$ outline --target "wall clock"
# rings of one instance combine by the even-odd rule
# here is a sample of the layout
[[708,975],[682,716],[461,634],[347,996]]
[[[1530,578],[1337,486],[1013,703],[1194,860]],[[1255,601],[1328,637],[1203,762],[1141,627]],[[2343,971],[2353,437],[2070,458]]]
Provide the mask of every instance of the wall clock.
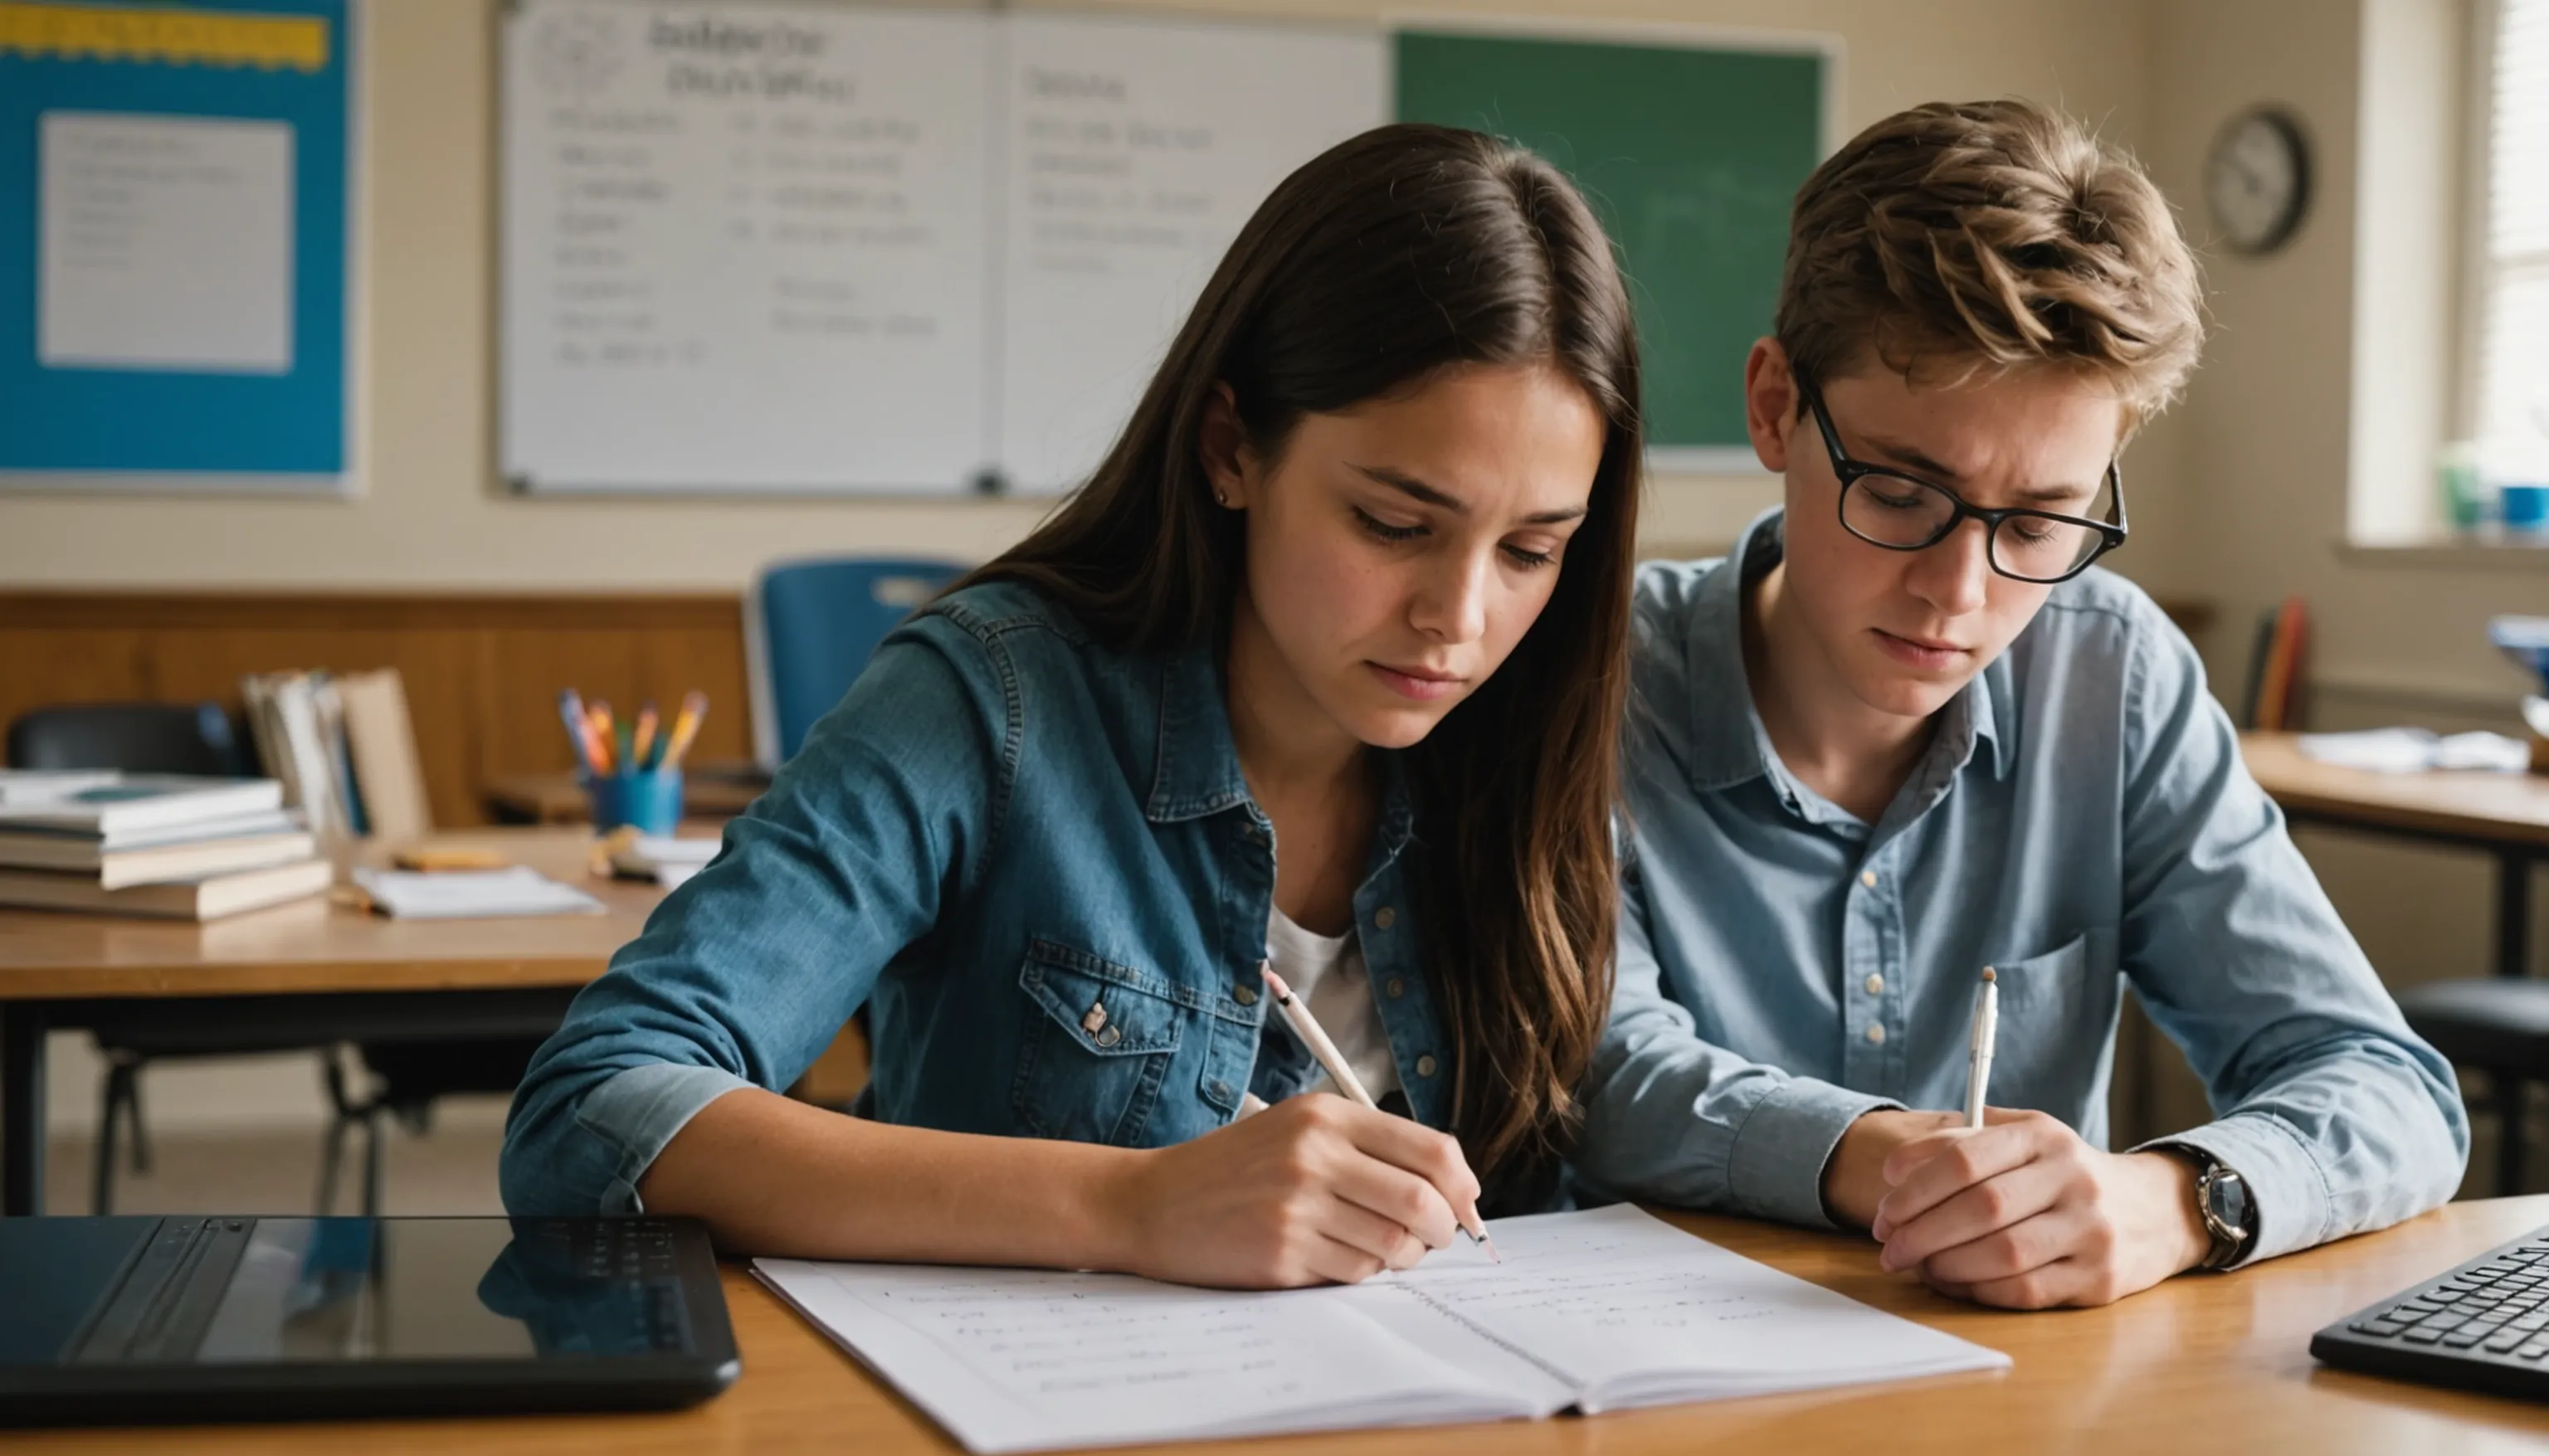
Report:
[[2298,121],[2284,109],[2268,106],[2249,110],[2227,122],[2216,136],[2205,165],[2204,190],[2209,212],[2220,236],[2237,252],[2259,256],[2279,249],[2291,238],[2307,212],[2311,198],[2309,146]]

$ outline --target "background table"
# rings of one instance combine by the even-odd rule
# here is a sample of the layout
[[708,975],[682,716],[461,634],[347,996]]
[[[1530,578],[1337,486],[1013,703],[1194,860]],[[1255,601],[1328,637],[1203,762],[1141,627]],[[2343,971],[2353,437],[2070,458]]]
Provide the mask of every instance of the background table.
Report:
[[434,844],[489,848],[583,889],[605,903],[605,914],[435,922],[390,920],[318,898],[200,925],[41,911],[0,911],[0,1214],[25,1216],[42,1210],[45,1147],[44,1038],[48,1029],[89,1027],[140,1001],[183,1003],[217,1039],[221,1025],[251,1023],[262,1032],[307,1026],[314,1041],[513,1034],[527,1022],[554,1021],[578,988],[603,972],[613,952],[636,935],[663,892],[651,883],[613,880],[590,873],[591,834],[580,830],[500,830],[434,837]]
[[[1716,1218],[1673,1215],[1673,1222],[1748,1255],[1868,1303],[2012,1354],[2012,1371],[1580,1417],[1144,1448],[1168,1456],[1204,1451],[1243,1456],[1678,1456],[1699,1450],[1790,1456],[1878,1451],[1964,1456],[2052,1452],[2307,1452],[2313,1456],[2447,1451],[2460,1456],[2538,1450],[2549,1440],[2549,1408],[2346,1374],[2317,1366],[2306,1351],[2313,1330],[2483,1250],[2549,1223],[2549,1197],[2453,1205],[2397,1228],[2221,1276],[2188,1275],[2104,1310],[2014,1315],[1955,1305],[1878,1267],[1868,1240]],[[603,1449],[618,1456],[710,1452],[897,1456],[957,1450],[945,1435],[733,1266],[723,1276],[745,1368],[737,1387],[695,1410],[659,1414],[11,1433],[13,1452],[392,1452],[549,1453]]]
[[2531,868],[2549,858],[2549,776],[2460,771],[2385,774],[2318,763],[2301,753],[2296,733],[2248,733],[2241,736],[2242,755],[2253,776],[2291,820],[2371,832],[2484,852],[2494,857],[2498,867],[2495,970],[2501,975],[2518,977],[2528,972]]

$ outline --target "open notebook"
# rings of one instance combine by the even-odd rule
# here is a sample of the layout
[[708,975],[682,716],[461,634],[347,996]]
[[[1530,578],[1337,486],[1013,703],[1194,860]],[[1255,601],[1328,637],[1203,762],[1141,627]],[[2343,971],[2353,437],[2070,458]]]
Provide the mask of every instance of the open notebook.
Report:
[[1356,1427],[1533,1417],[2007,1367],[2007,1356],[1891,1316],[1705,1242],[1624,1204],[1604,1210],[1494,1221],[1489,1229],[1506,1262],[1498,1267],[1466,1243],[1436,1252],[1417,1268],[1351,1287],[1260,1294],[1197,1290],[1114,1275],[759,1259],[760,1279],[979,1453]]

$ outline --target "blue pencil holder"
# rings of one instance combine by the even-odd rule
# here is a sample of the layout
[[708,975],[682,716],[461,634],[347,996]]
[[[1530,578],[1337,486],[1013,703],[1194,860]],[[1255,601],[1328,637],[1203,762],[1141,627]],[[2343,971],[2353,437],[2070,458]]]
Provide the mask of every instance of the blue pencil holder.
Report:
[[594,828],[602,833],[627,826],[646,836],[667,836],[674,833],[683,815],[684,791],[682,773],[674,768],[599,776],[584,775]]
[[2539,533],[2549,528],[2549,485],[2519,484],[2502,486],[2500,495],[2502,523],[2509,531]]

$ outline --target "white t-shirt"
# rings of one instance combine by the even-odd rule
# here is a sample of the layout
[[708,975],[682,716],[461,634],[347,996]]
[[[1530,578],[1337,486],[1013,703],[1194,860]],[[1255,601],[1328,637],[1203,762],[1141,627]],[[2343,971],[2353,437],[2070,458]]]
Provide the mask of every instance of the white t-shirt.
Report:
[[[1271,911],[1267,944],[1272,964],[1330,1038],[1375,1102],[1402,1086],[1385,1032],[1371,993],[1367,966],[1355,934],[1329,938],[1306,931],[1277,910]],[[1334,1082],[1322,1071],[1302,1090],[1340,1092]]]

